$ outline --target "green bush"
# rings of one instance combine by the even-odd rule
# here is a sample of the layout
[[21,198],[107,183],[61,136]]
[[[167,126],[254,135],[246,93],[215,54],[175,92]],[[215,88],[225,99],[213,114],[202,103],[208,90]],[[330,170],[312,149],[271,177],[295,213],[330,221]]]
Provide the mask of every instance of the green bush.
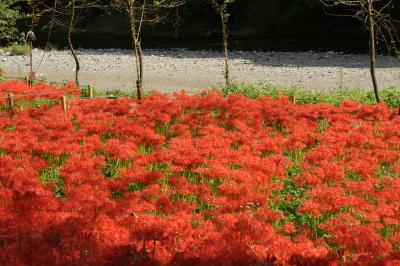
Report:
[[18,7],[19,4],[23,2],[22,0],[1,0],[0,3],[0,45],[8,45],[9,43],[18,39],[18,31],[16,27],[17,20],[22,18],[22,15]]
[[28,55],[29,53],[29,49],[31,48],[27,45],[13,44],[6,49],[11,56]]
[[394,108],[400,107],[400,89],[394,87],[391,87],[384,89],[381,93],[382,102],[383,100],[389,107]]

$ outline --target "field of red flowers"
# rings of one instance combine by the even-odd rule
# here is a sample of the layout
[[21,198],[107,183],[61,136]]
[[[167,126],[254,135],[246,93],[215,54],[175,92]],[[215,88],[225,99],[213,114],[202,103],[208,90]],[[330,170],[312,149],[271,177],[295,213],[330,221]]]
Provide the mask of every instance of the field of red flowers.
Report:
[[[274,99],[265,96],[255,100],[239,95],[223,96],[216,92],[188,96],[184,92],[170,96],[154,93],[139,104],[132,98],[115,99],[71,100],[65,113],[59,105],[25,109],[10,113],[0,113],[0,265],[400,265],[400,115],[383,104],[371,106],[345,101],[338,107],[323,104],[295,105],[286,98]],[[28,86],[15,82],[0,83],[0,95],[6,95],[9,87],[17,88],[14,94],[22,93]],[[72,85],[58,90],[74,89]]]

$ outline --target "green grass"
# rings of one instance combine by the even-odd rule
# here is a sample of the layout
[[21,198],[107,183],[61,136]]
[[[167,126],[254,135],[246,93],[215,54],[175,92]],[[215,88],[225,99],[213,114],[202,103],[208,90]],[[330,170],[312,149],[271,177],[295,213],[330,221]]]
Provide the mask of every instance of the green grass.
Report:
[[[118,89],[110,89],[104,90],[92,88],[93,92],[93,97],[96,98],[111,98],[136,97],[136,93],[131,90],[127,91],[125,91]],[[89,97],[89,90],[88,86],[81,86],[81,95],[84,99]]]
[[[338,106],[342,101],[346,100],[359,101],[365,104],[376,104],[375,96],[372,90],[364,90],[352,88],[341,88],[334,91],[317,91],[309,90],[299,87],[287,87],[283,86],[266,84],[234,83],[227,87],[221,87],[220,90],[225,95],[236,94],[240,94],[253,99],[263,96],[269,96],[274,98],[278,98],[281,96],[293,97],[296,101],[297,104],[310,104],[325,103]],[[116,89],[101,90],[93,88],[93,98],[117,98],[126,97],[133,98],[137,97],[136,91],[132,90],[127,91]],[[391,108],[400,108],[400,88],[393,87],[389,87],[380,91],[381,101],[387,104]],[[89,91],[88,86],[81,86],[81,98],[89,98]],[[41,82],[53,84],[60,84],[62,83],[49,82],[47,79],[42,77],[41,79],[36,81],[35,83],[39,83]],[[18,53],[17,50],[22,45],[15,45],[6,49],[16,48],[15,52]],[[145,91],[143,96],[149,96],[153,93],[149,91]],[[0,82],[5,80],[0,78]],[[324,128],[320,128],[319,130],[324,130]]]
[[[97,89],[92,87],[93,91],[93,97],[96,98],[122,98],[126,97],[133,98],[137,97],[136,89],[134,90],[130,90],[126,91],[114,88],[105,90],[103,89]],[[89,90],[88,86],[81,86],[81,94],[83,98],[88,98],[89,96]],[[143,96],[149,96],[153,93],[149,91],[144,91]]]
[[[308,90],[297,87],[291,87],[277,86],[266,84],[255,84],[237,83],[221,89],[221,90],[225,95],[234,94],[242,94],[250,98],[257,98],[261,96],[269,96],[277,99],[280,96],[293,96],[298,104],[314,104],[323,102],[324,103],[335,105],[339,105],[344,100],[348,100],[359,101],[366,104],[375,104],[376,102],[372,89],[369,91],[359,89],[345,88],[338,89],[337,91],[327,92],[321,92]],[[387,104],[391,108],[396,108],[400,107],[400,88],[390,87],[382,90],[380,94],[381,100]]]
[[6,48],[6,51],[10,54],[8,55],[13,56],[28,55],[29,53],[29,47],[28,45],[12,44],[12,45]]

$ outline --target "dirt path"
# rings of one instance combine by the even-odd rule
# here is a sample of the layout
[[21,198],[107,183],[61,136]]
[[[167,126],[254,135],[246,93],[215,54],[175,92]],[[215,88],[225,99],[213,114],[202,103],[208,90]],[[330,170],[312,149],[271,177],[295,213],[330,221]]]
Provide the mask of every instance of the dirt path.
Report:
[[[311,52],[293,53],[271,52],[249,52],[233,51],[231,55],[231,68],[232,76],[235,81],[257,83],[267,83],[285,86],[298,86],[306,89],[317,90],[336,90],[339,86],[366,89],[370,89],[372,85],[369,77],[368,60],[368,55],[341,54],[332,52],[322,53]],[[182,49],[170,50],[144,50],[145,90],[155,89],[165,92],[177,91],[185,89],[189,92],[197,92],[223,84],[223,64],[222,53],[213,51],[194,51]],[[99,89],[108,89],[117,88],[123,90],[132,90],[134,77],[134,58],[130,50],[77,50],[82,66],[81,75],[81,83],[91,85]],[[42,50],[34,50],[34,69],[50,81],[74,80],[74,60],[68,51],[50,51],[44,54]],[[392,86],[400,87],[400,61],[394,57],[377,56],[377,77],[381,88]],[[8,56],[3,51],[0,55],[0,68],[4,69],[8,76],[24,76],[28,71],[29,58],[24,56]]]

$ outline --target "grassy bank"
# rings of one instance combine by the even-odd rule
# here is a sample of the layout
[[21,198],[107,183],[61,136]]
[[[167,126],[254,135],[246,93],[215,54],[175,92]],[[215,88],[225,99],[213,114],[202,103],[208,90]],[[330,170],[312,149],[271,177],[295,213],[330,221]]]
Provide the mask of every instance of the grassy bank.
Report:
[[[256,98],[262,96],[270,96],[276,98],[283,95],[295,98],[297,104],[318,103],[322,102],[334,105],[339,105],[340,101],[347,100],[359,101],[366,104],[375,104],[376,101],[372,90],[368,91],[351,88],[343,88],[336,91],[326,92],[320,92],[308,90],[296,87],[292,87],[276,86],[264,84],[253,84],[237,83],[221,89],[221,90],[225,95],[234,94],[242,94],[250,98]],[[390,87],[382,90],[381,93],[381,100],[387,104],[390,108],[396,108],[400,106],[400,88]]]

